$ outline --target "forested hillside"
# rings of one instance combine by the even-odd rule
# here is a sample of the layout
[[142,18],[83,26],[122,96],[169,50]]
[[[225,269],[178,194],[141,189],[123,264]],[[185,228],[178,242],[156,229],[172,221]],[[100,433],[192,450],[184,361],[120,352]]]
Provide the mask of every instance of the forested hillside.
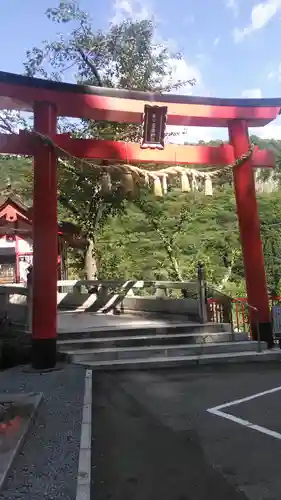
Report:
[[[227,185],[215,187],[213,197],[206,197],[202,192],[183,193],[178,189],[173,189],[160,199],[156,199],[152,193],[142,195],[143,203],[126,200],[121,212],[108,216],[104,224],[98,226],[95,236],[95,257],[99,278],[112,278],[116,277],[152,279],[187,279],[193,276],[196,271],[196,264],[200,259],[206,263],[209,280],[230,293],[239,295],[244,293],[243,269],[237,222],[235,201],[232,186]],[[281,189],[271,193],[263,193],[258,196],[266,265],[270,290],[278,292],[280,279],[281,257]],[[31,166],[28,159],[0,157],[0,172],[3,189],[9,182],[13,191],[30,203],[32,187]],[[72,256],[72,272],[83,277],[83,259],[81,255]],[[67,213],[64,206],[59,203],[59,211],[61,218],[77,222],[72,213]],[[167,247],[170,240],[172,248],[172,260]]]

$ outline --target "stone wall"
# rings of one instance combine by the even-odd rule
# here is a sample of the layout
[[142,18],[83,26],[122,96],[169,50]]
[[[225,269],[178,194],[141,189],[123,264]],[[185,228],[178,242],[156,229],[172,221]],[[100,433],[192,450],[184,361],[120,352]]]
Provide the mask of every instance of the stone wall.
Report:
[[145,312],[167,314],[184,315],[198,319],[199,317],[199,304],[197,300],[193,299],[173,299],[165,298],[161,299],[153,297],[132,297],[128,298],[125,298],[122,303],[124,312]]

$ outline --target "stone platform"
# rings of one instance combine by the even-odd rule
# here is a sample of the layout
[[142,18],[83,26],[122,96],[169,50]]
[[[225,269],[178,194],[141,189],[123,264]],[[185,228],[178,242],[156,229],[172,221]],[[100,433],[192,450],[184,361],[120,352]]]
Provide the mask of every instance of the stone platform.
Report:
[[154,316],[146,317],[140,314],[131,314],[117,315],[109,314],[89,313],[81,311],[82,312],[63,312],[59,313],[57,318],[58,334],[93,331],[109,331],[113,329],[121,329],[147,327],[155,326],[156,327],[166,326],[172,324],[182,323],[184,322],[189,323],[188,318],[182,315],[161,315],[161,318]]

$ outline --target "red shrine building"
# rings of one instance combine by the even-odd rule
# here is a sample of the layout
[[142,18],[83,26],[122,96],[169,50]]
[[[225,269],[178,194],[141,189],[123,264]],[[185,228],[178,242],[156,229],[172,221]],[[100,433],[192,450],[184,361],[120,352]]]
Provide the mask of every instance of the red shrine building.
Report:
[[[32,207],[25,206],[19,198],[13,196],[0,196],[0,284],[17,283],[26,284],[28,269],[30,265],[33,265],[33,246],[32,223]],[[68,278],[67,269],[67,247],[76,247],[81,245],[81,239],[75,232],[73,225],[66,223],[62,223],[58,224],[57,275],[58,280],[64,280]],[[42,221],[43,226],[45,221]]]
[[[33,212],[32,216],[33,242],[32,366],[36,369],[53,368],[56,364],[58,243],[57,198],[57,161],[59,157],[100,160],[108,164],[129,164],[200,165],[222,167],[233,163],[233,179],[248,301],[251,307],[250,320],[254,338],[259,330],[261,340],[266,340],[270,348],[273,343],[271,317],[263,255],[254,173],[255,168],[275,168],[275,157],[271,151],[261,150],[257,147],[251,151],[248,132],[249,127],[263,127],[276,119],[281,110],[281,98],[271,99],[233,99],[159,94],[58,82],[0,72],[0,109],[20,110],[34,113],[34,128],[33,132],[21,131],[16,135],[0,134],[0,154],[20,154],[33,157],[34,179]],[[93,120],[141,124],[146,113],[150,114],[150,124],[144,119],[144,138],[143,143],[110,141],[97,139],[81,139],[58,133],[57,123],[58,117],[83,118]],[[217,146],[164,144],[162,124],[176,126],[223,127],[228,129],[229,143]]]

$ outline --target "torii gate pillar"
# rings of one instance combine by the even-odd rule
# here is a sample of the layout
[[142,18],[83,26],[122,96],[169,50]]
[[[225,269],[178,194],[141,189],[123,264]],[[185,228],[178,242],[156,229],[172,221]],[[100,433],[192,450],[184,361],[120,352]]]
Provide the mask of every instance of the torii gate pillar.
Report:
[[[52,369],[56,364],[56,339],[57,333],[56,329],[57,307],[57,256],[58,252],[57,233],[57,178],[56,155],[53,149],[48,145],[38,144],[34,152],[34,182],[33,205],[33,283],[32,326],[32,368],[37,369]],[[45,102],[36,102],[34,108],[34,130],[51,137],[56,134],[57,113],[55,104]]]
[[[251,158],[234,169],[234,184],[240,233],[243,255],[247,294],[249,306],[253,306],[258,310],[258,314],[250,310],[249,314],[251,321],[253,339],[257,339],[257,320],[259,324],[260,334],[260,339],[266,341],[269,347],[272,347],[273,341],[270,310],[267,287],[262,244],[260,232],[260,224],[255,185],[254,173]],[[249,140],[247,122],[240,120],[235,120],[229,123],[229,137],[237,158],[248,151],[250,146]]]

